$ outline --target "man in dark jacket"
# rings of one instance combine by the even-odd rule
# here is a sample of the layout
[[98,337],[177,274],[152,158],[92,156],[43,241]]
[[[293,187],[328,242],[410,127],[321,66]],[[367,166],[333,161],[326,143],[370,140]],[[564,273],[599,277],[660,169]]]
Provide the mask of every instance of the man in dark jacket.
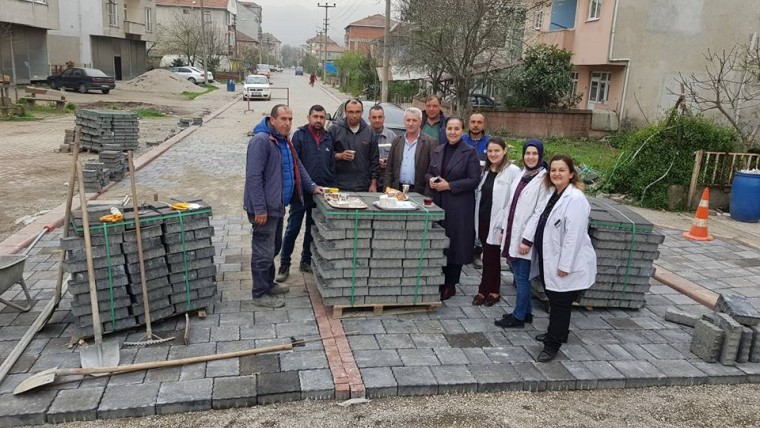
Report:
[[404,117],[406,132],[394,140],[391,147],[385,172],[385,181],[388,186],[401,191],[404,184],[410,185],[410,191],[422,194],[428,194],[427,183],[425,177],[429,167],[431,155],[437,143],[421,132],[422,113],[418,108],[410,107],[405,110]]
[[330,129],[335,151],[337,185],[341,191],[366,192],[376,192],[378,179],[380,174],[378,146],[372,130],[362,118],[363,106],[360,100],[352,99],[345,103],[346,120],[335,122]]
[[491,136],[486,133],[485,128],[485,116],[480,113],[474,113],[470,116],[469,121],[468,132],[462,136],[462,141],[476,149],[481,166],[484,166],[487,156],[487,147],[490,140]]
[[447,141],[445,129],[448,117],[444,115],[441,109],[441,102],[439,97],[435,95],[430,95],[425,100],[425,111],[423,112],[422,127],[422,132],[432,139],[440,144],[446,143]]
[[274,280],[275,275],[274,258],[279,251],[282,241],[282,231],[285,208],[293,199],[303,200],[303,193],[322,193],[322,189],[313,182],[304,168],[298,160],[294,147],[288,138],[293,119],[292,110],[283,104],[273,106],[270,117],[264,119],[254,128],[255,134],[248,144],[244,196],[244,209],[252,226],[252,245],[251,266],[253,282],[252,301],[255,306],[271,308],[284,307],[284,301],[275,296],[289,292],[287,288],[275,285]]
[[[335,187],[335,163],[332,138],[324,129],[326,115],[324,107],[320,105],[315,105],[310,108],[308,115],[308,124],[297,129],[292,137],[292,142],[299,161],[316,184],[323,187]],[[299,268],[301,272],[311,273],[311,228],[314,223],[312,217],[313,197],[307,193],[304,197],[304,204],[296,200],[291,202],[286,230],[284,235],[280,257],[280,264],[275,281],[282,282],[287,279],[296,239],[300,232],[305,213],[306,219],[306,227],[304,236]]]

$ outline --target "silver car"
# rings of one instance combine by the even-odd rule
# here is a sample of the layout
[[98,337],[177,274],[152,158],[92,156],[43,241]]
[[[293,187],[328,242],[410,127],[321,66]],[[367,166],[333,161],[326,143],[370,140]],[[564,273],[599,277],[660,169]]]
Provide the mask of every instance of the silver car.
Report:
[[185,66],[181,67],[176,67],[170,68],[170,71],[177,74],[182,77],[195,84],[201,83],[205,83],[206,79],[203,75],[203,72],[198,70],[193,67]]

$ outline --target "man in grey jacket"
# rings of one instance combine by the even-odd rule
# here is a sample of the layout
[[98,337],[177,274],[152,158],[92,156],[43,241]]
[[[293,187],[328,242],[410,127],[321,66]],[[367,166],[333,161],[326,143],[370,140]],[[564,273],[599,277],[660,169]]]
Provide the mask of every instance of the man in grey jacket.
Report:
[[362,118],[363,108],[362,102],[353,98],[345,103],[346,120],[335,122],[329,131],[333,139],[335,152],[337,184],[341,191],[364,192],[376,192],[380,173],[378,145],[372,130]]
[[285,301],[275,296],[289,292],[288,288],[274,284],[275,274],[274,257],[279,253],[282,242],[283,222],[286,206],[295,198],[303,201],[303,192],[321,195],[322,189],[313,182],[300,162],[288,137],[292,126],[293,115],[292,110],[285,105],[279,104],[273,107],[270,117],[264,118],[254,129],[255,134],[248,144],[244,196],[244,209],[252,226],[252,243],[251,268],[253,280],[252,301],[255,306],[274,308],[284,307]]

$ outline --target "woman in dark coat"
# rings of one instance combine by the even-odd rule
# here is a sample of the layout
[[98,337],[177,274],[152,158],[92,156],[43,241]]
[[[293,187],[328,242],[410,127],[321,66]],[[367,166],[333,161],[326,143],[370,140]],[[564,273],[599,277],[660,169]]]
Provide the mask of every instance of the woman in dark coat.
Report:
[[442,208],[445,212],[444,228],[450,241],[447,256],[447,265],[442,269],[446,280],[440,288],[441,300],[446,300],[456,294],[456,286],[459,282],[463,265],[471,262],[473,257],[473,242],[475,238],[474,224],[475,206],[475,190],[480,180],[481,170],[476,150],[461,140],[463,132],[463,122],[461,118],[451,116],[445,124],[447,144],[438,145],[432,154],[429,168],[426,176],[434,203]]

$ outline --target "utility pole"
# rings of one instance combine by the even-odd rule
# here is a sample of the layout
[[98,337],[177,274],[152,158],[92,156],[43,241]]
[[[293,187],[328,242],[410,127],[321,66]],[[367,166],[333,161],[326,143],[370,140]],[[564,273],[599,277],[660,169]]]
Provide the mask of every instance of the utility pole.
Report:
[[328,18],[328,14],[329,8],[335,8],[337,4],[333,3],[331,6],[327,3],[324,4],[318,3],[318,7],[325,8],[324,28],[324,32],[322,41],[323,43],[323,70],[322,81],[325,82],[327,73],[326,71],[327,53],[327,44]]
[[208,54],[207,37],[205,24],[205,19],[204,0],[200,0],[201,22],[201,38],[202,36],[201,43],[203,51],[203,70],[204,74],[203,76],[204,80],[204,84],[208,84],[207,79],[208,74],[207,70],[208,66]]
[[390,54],[389,47],[390,18],[391,6],[391,0],[386,0],[385,15],[384,40],[383,55],[383,78],[381,86],[381,102],[389,102],[389,58]]

